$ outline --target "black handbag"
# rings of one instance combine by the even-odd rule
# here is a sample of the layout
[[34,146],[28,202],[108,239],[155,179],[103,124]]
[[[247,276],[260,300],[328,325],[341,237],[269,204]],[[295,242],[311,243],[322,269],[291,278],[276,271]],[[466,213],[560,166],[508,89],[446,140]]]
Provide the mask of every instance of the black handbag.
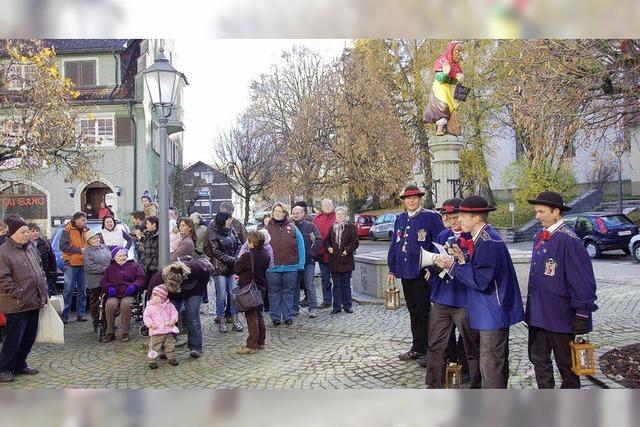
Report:
[[454,99],[457,100],[462,101],[466,101],[466,100],[468,96],[471,91],[471,88],[469,87],[464,86],[460,84],[457,84],[454,91]]
[[252,252],[249,252],[251,258],[252,282],[248,285],[242,287],[238,287],[231,290],[231,301],[238,312],[246,312],[259,307],[264,304],[261,292],[255,282],[254,265],[254,257]]

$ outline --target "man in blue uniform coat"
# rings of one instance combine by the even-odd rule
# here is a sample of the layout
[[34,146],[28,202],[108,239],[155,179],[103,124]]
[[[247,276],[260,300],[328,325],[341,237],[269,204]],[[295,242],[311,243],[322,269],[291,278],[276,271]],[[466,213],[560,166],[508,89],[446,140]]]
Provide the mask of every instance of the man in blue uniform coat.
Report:
[[429,251],[434,251],[433,241],[445,227],[439,214],[433,211],[421,208],[419,199],[425,194],[416,185],[408,185],[400,195],[406,210],[396,218],[391,244],[388,251],[389,283],[395,283],[396,278],[401,279],[405,300],[410,316],[412,336],[412,348],[398,356],[403,361],[422,358],[426,353],[428,344],[428,327],[430,307],[430,290],[420,266],[420,251],[422,247]]
[[569,210],[560,194],[554,192],[546,191],[539,194],[537,198],[528,200],[534,207],[537,219],[544,228],[535,237],[529,278],[525,320],[529,327],[529,338],[528,343],[529,357],[534,366],[538,388],[554,388],[555,384],[551,356],[552,351],[562,379],[561,388],[580,388],[580,378],[571,371],[571,353],[569,343],[574,340],[575,334],[584,334],[592,330],[592,312],[598,308],[596,304],[596,284],[591,261],[580,238],[562,221],[561,214]]
[[[428,278],[431,291],[431,300],[432,304],[429,323],[428,346],[425,382],[429,388],[443,388],[447,347],[451,344],[450,337],[453,333],[455,338],[454,326],[458,328],[462,340],[469,369],[470,383],[470,388],[479,388],[481,384],[478,357],[478,332],[470,327],[467,309],[467,289],[465,285],[445,273],[443,279],[434,267],[429,267],[425,276]],[[436,242],[444,246],[451,236],[456,243],[460,238],[471,240],[471,235],[462,231],[460,223],[459,205],[462,201],[459,197],[445,201],[439,211],[450,226],[438,235]]]
[[[463,200],[459,208],[462,230],[471,233],[472,237],[471,241],[461,239],[452,252],[455,258],[439,257],[436,265],[450,270],[451,276],[467,286],[468,313],[471,327],[479,331],[480,337],[480,367],[482,388],[507,388],[509,373],[509,327],[523,320],[524,315],[521,295],[515,270],[508,250],[500,236],[488,223],[488,213],[497,208],[488,206],[487,200],[480,196],[469,196]],[[464,254],[460,247],[468,249],[468,256]]]

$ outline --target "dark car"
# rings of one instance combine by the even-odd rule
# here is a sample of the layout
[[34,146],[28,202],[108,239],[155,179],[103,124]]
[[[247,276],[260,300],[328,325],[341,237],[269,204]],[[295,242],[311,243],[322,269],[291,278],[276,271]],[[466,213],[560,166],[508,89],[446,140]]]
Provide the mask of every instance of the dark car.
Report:
[[628,255],[630,254],[629,245],[631,238],[639,233],[638,227],[626,215],[619,213],[595,213],[588,212],[567,215],[563,219],[565,223],[572,228],[583,241],[588,254],[592,258],[598,258],[603,251],[622,250]]
[[367,214],[358,214],[356,216],[355,223],[359,239],[360,238],[365,237],[370,237],[370,230],[373,225],[375,220],[376,220],[376,216]]
[[[51,240],[51,245],[55,255],[58,269],[58,275],[56,283],[56,290],[61,293],[64,287],[64,262],[62,254],[59,248],[60,239],[63,230],[67,224],[67,222],[58,227],[55,231]],[[92,230],[97,230],[102,228],[102,221],[91,219],[87,221],[87,227]],[[129,250],[128,257],[135,260],[135,250],[133,244]],[[129,229],[127,225],[116,219],[116,224],[119,224],[123,227],[125,232],[129,233]]]

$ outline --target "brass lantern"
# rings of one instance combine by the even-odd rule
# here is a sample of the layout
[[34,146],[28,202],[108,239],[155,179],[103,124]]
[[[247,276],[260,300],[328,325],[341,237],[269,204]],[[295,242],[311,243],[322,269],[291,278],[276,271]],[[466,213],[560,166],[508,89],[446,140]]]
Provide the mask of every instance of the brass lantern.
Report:
[[593,375],[596,373],[595,356],[595,346],[586,339],[579,337],[574,341],[570,342],[572,362],[571,370],[577,375]]
[[445,382],[444,386],[448,389],[462,389],[462,366],[456,363],[452,362],[446,367],[445,378]]
[[396,288],[394,284],[391,284],[389,288],[387,289],[386,294],[386,308],[390,310],[394,310],[399,309],[400,305],[400,291]]

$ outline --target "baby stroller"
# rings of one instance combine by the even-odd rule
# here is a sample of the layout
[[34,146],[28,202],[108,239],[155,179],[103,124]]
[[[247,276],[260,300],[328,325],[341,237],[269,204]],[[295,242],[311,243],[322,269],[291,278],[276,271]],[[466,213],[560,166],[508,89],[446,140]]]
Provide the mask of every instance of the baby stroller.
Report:
[[[132,307],[132,320],[142,323],[144,309],[146,305],[146,290],[143,289],[135,295],[135,303]],[[107,327],[106,314],[106,302],[108,298],[107,294],[102,293],[99,302],[99,314],[98,339],[101,340],[106,334]],[[142,337],[148,337],[148,329],[143,323],[139,330],[139,332]],[[119,309],[116,313],[116,319],[120,314]]]

